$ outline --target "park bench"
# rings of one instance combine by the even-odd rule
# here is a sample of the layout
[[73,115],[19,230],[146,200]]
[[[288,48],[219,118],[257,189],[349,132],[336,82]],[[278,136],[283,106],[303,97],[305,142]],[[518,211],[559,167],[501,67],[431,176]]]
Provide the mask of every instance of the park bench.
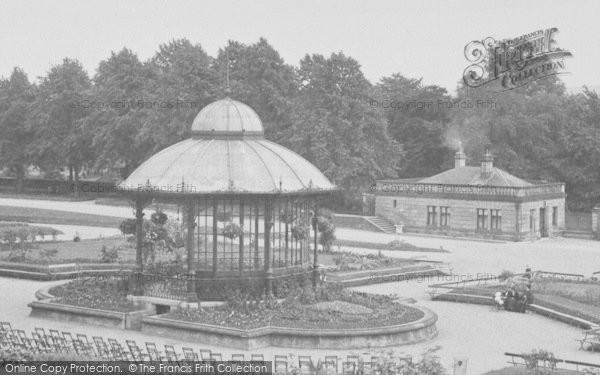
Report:
[[575,339],[580,343],[580,350],[584,350],[586,344],[589,344],[589,348],[594,352],[596,347],[600,348],[600,327],[597,327],[583,331],[584,337],[579,339]]

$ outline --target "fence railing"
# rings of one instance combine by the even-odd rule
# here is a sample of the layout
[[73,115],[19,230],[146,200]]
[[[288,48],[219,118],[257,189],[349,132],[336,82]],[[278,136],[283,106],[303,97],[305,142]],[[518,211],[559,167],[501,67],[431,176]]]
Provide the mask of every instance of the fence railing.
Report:
[[[535,364],[538,369],[545,369],[554,370],[560,366],[558,365],[564,364],[560,369],[569,370],[574,370],[577,372],[584,374],[600,374],[600,364],[596,364],[584,362],[556,358],[550,362],[547,360],[538,360],[536,364]],[[511,358],[507,363],[511,364],[514,366],[528,366],[525,355],[521,354],[506,352],[505,355]],[[553,368],[552,362],[555,366]]]

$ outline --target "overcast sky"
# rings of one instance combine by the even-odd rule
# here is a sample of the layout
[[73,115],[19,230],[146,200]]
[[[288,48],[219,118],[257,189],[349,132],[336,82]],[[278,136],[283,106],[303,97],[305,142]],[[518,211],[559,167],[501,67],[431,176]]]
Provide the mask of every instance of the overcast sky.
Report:
[[161,1],[157,0],[99,1],[65,0],[58,1],[4,0],[0,12],[0,76],[8,76],[15,66],[23,67],[32,81],[66,57],[79,59],[90,74],[94,74],[99,62],[124,47],[132,48],[143,61],[152,56],[159,45],[175,38],[186,38],[201,45],[212,57],[230,39],[250,44],[264,37],[278,50],[286,62],[295,65],[307,53],[329,54],[342,51],[358,60],[367,78],[374,83],[384,76],[399,72],[408,77],[423,78],[426,84],[438,84],[453,92],[467,65],[463,52],[466,43],[490,36],[500,39],[515,37],[540,29],[558,27],[557,39],[559,47],[570,50],[574,56],[565,62],[570,74],[561,76],[568,87],[600,86],[600,0],[559,1],[555,0],[454,1],[344,0],[337,1],[313,0],[282,1],[270,0]]

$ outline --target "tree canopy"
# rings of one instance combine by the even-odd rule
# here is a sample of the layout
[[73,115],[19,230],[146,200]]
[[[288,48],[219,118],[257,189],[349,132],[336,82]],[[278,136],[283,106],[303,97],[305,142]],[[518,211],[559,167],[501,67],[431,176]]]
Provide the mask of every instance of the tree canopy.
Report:
[[17,67],[8,78],[0,78],[0,158],[6,175],[16,177],[19,192],[30,168],[36,168],[48,177],[70,176],[76,183],[83,173],[124,178],[150,155],[188,136],[193,119],[201,109],[212,101],[228,96],[252,106],[264,122],[266,137],[295,151],[317,166],[324,174],[344,190],[344,208],[358,210],[361,198],[375,179],[425,177],[450,168],[459,139],[464,146],[469,160],[477,162],[484,150],[489,148],[496,156],[496,165],[526,180],[566,181],[569,207],[587,210],[600,201],[600,100],[596,92],[585,89],[580,93],[570,95],[556,76],[498,94],[483,86],[475,89],[459,85],[456,95],[451,95],[442,87],[424,84],[422,80],[394,73],[373,84],[366,79],[358,62],[341,52],[328,55],[308,54],[295,66],[285,62],[274,47],[262,38],[252,45],[230,40],[213,58],[201,46],[186,39],[171,40],[161,45],[150,59],[142,62],[135,52],[124,48],[101,61],[93,75],[88,74],[77,60],[66,58],[34,83],[30,83],[25,72]]

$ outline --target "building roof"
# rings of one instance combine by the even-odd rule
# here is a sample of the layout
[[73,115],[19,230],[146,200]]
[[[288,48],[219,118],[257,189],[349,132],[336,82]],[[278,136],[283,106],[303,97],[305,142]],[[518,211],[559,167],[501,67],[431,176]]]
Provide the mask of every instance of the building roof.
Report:
[[245,104],[228,98],[211,103],[201,110],[193,121],[191,130],[194,135],[226,134],[233,135],[242,133],[247,134],[263,134],[263,127],[262,122],[254,110]]
[[509,173],[498,168],[493,167],[488,175],[482,175],[480,167],[470,166],[453,168],[433,176],[421,179],[417,182],[424,183],[440,184],[463,185],[493,186],[508,187],[523,187],[532,186],[534,185]]
[[170,146],[152,156],[138,167],[119,187],[132,192],[143,187],[148,190],[164,193],[191,193],[200,194],[239,193],[258,194],[332,191],[338,189],[315,166],[296,153],[263,137],[262,122],[256,113],[247,105],[227,98],[210,104],[199,113],[192,126],[193,137]]

